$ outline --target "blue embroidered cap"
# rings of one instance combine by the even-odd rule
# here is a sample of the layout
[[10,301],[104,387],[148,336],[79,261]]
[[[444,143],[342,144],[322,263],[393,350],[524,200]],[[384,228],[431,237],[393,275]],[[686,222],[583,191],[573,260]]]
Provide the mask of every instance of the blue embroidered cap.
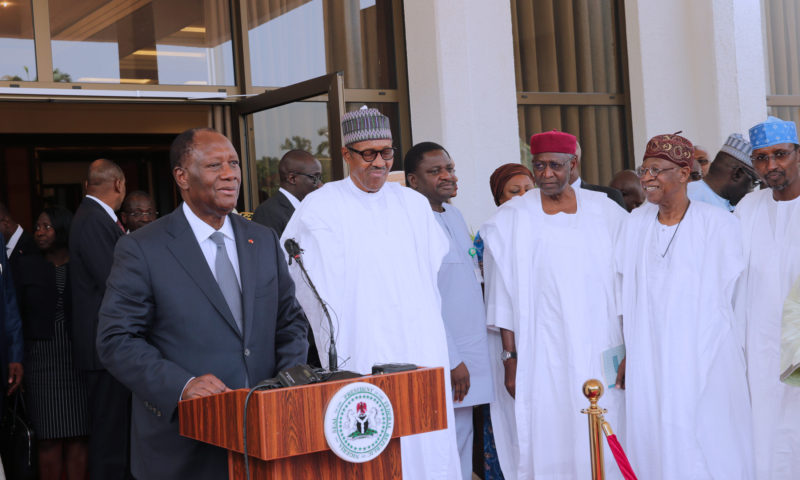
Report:
[[760,123],[749,129],[749,135],[753,150],[784,143],[798,144],[798,137],[795,123],[790,121],[785,121],[769,115],[767,121]]

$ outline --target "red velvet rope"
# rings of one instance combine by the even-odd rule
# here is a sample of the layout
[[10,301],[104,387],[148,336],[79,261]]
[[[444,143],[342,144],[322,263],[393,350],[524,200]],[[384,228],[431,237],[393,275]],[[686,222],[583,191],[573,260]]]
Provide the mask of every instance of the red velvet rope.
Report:
[[625,480],[638,480],[629,462],[625,453],[615,435],[611,434],[606,436],[608,444],[612,452],[618,466]]

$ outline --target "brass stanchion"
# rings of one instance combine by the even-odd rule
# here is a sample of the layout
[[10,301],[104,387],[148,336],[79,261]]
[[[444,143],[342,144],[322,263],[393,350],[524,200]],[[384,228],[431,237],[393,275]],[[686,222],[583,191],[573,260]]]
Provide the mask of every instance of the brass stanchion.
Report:
[[608,411],[600,408],[597,404],[604,391],[602,383],[598,380],[594,379],[590,379],[583,384],[582,391],[585,396],[590,402],[590,407],[587,409],[582,409],[581,412],[587,414],[588,418],[592,475],[592,480],[605,480],[604,459],[601,428],[605,422],[602,415]]

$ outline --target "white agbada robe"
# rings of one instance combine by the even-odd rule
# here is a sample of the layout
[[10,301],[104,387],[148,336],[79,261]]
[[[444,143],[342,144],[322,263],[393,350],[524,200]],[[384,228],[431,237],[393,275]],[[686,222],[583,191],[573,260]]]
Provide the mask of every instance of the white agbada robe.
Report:
[[692,202],[679,226],[666,227],[657,221],[658,205],[646,204],[633,211],[626,222],[617,251],[617,269],[621,282],[623,322],[626,350],[626,397],[627,453],[638,478],[651,480],[702,479],[732,480],[753,478],[753,467],[749,401],[742,344],[736,333],[733,300],[735,284],[744,267],[738,221],[730,212],[702,202]]
[[[613,262],[614,242],[627,213],[603,193],[584,190],[577,191],[577,214],[544,214],[539,189],[504,203],[480,230],[485,245],[484,262],[486,281],[487,321],[490,325],[514,331],[517,351],[515,413],[519,460],[512,470],[502,463],[505,478],[546,480],[591,478],[591,467],[586,415],[580,413],[590,405],[582,393],[583,382],[594,377],[603,381],[602,353],[622,343],[621,326],[616,312]],[[616,428],[622,428],[623,392],[608,388],[599,403],[609,411],[605,418]],[[515,448],[496,435],[495,440],[498,451]],[[620,471],[609,464],[606,478],[620,478]],[[492,407],[492,422],[501,418]],[[610,451],[606,446],[606,458],[612,459]]]
[[[409,479],[461,479],[455,432],[447,346],[437,282],[440,265],[450,246],[425,197],[408,188],[388,182],[377,193],[368,193],[358,189],[350,178],[332,182],[306,196],[291,218],[281,238],[281,244],[293,237],[303,250],[305,266],[321,297],[326,301],[334,323],[340,368],[368,374],[374,364],[404,362],[429,367],[445,367],[448,429],[401,438],[403,477]],[[300,273],[295,263],[289,267],[296,286],[296,295],[310,322],[323,366],[328,366],[329,327],[320,307]]]
[[780,383],[780,354],[782,307],[791,287],[800,274],[800,198],[778,202],[773,199],[771,188],[747,194],[737,206],[736,214],[740,219],[747,268],[740,283],[736,301],[736,315],[745,327],[748,377],[753,409],[753,428],[757,478],[761,480],[796,480],[800,478],[800,389]]

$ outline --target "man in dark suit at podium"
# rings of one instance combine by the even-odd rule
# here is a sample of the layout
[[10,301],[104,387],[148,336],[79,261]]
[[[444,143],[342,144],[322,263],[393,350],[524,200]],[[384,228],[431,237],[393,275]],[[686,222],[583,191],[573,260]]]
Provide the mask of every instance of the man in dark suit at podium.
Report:
[[281,159],[278,166],[280,182],[280,188],[275,194],[256,208],[252,219],[256,222],[274,229],[280,238],[292,214],[306,195],[322,186],[322,171],[320,162],[309,153],[303,150],[290,150]]
[[278,371],[304,362],[307,351],[307,322],[295,297],[294,286],[275,232],[232,213],[239,194],[241,174],[238,156],[228,139],[212,129],[192,129],[176,137],[170,152],[172,172],[184,202],[173,212],[119,240],[101,311],[97,343],[100,358],[109,371],[133,391],[131,450],[132,471],[136,479],[227,479],[226,450],[179,436],[178,401],[254,386],[258,381],[275,376]]

